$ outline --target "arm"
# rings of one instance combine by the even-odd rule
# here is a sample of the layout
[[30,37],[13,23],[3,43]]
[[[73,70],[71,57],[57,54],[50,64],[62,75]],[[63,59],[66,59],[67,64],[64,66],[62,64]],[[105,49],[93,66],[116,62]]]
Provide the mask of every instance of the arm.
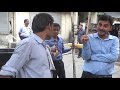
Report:
[[21,44],[20,42],[19,46],[17,46],[14,52],[8,62],[1,68],[0,75],[4,77],[4,76],[7,77],[16,77],[16,76],[21,68],[24,66],[29,59],[29,57],[31,49],[30,50],[31,46],[29,43],[27,43]]
[[20,40],[21,38],[21,34],[22,28],[21,28],[18,33],[19,35]]
[[83,44],[82,52],[82,56],[84,60],[90,60],[91,58],[91,52],[90,45],[89,41]]
[[115,38],[111,47],[111,52],[107,54],[95,54],[91,56],[92,61],[93,60],[96,60],[101,62],[110,63],[117,61],[119,54],[119,40],[116,38]]
[[68,49],[64,49],[63,52],[64,53],[68,52],[72,49],[70,48]]
[[27,33],[21,33],[20,36],[27,37],[29,36],[25,34]]
[[0,78],[14,78],[11,76],[4,76],[0,75]]
[[91,51],[89,37],[86,35],[82,35],[81,37],[81,41],[83,44],[82,52],[82,56],[84,60],[90,60],[91,58]]
[[65,53],[70,51],[71,49],[72,48],[67,49],[66,50],[63,42],[62,45],[62,52]]
[[80,31],[79,28],[75,34],[76,35],[78,35],[79,30]]

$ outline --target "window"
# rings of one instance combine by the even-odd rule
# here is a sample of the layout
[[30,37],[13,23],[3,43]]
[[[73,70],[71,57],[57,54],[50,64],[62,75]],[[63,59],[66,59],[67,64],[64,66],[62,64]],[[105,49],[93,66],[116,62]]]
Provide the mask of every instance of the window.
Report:
[[8,34],[9,32],[9,27],[8,16],[8,12],[0,12],[0,34]]

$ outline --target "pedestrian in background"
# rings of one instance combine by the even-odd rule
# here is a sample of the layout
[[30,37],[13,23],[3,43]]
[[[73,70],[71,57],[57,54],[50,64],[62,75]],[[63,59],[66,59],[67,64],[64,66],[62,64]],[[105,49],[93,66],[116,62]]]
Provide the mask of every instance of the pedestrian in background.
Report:
[[30,20],[26,19],[24,21],[24,25],[21,29],[20,27],[19,34],[19,36],[21,40],[30,36],[32,33],[31,27],[29,25],[29,21]]
[[[81,36],[85,34],[85,30],[83,30],[83,25],[81,23],[78,28],[77,33],[74,35],[77,35],[77,40],[79,44],[82,44],[81,39],[80,41]],[[79,48],[79,50],[78,57],[76,58],[80,58],[81,57],[82,49],[83,48]]]

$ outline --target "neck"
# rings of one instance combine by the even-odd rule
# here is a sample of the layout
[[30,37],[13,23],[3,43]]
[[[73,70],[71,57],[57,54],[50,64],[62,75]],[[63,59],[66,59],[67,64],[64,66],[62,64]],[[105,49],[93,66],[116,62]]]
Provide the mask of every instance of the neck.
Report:
[[104,40],[105,39],[107,38],[109,34],[104,35],[100,35],[98,34],[100,38]]
[[43,32],[38,32],[40,33],[35,33],[36,35],[40,37],[43,41],[46,40],[46,34]]
[[53,36],[54,39],[57,39],[57,36]]
[[28,27],[28,25],[25,25],[25,27]]

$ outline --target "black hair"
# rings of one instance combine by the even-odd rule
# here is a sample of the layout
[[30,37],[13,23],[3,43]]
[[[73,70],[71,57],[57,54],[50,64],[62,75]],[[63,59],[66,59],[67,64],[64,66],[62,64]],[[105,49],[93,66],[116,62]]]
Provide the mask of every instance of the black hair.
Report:
[[59,27],[59,30],[61,28],[59,24],[57,23],[53,23],[54,28],[55,27]]
[[98,21],[103,20],[104,21],[108,21],[112,27],[113,22],[113,18],[109,15],[103,14],[105,15],[101,15],[98,20]]
[[24,19],[24,23],[28,21],[28,19]]
[[83,27],[83,25],[81,24],[79,25]]
[[36,14],[36,15],[33,19],[32,23],[32,27],[33,33],[37,32],[41,32],[45,30],[46,26],[51,25],[52,25],[54,21],[53,17],[49,14],[45,13],[38,13],[40,14]]

